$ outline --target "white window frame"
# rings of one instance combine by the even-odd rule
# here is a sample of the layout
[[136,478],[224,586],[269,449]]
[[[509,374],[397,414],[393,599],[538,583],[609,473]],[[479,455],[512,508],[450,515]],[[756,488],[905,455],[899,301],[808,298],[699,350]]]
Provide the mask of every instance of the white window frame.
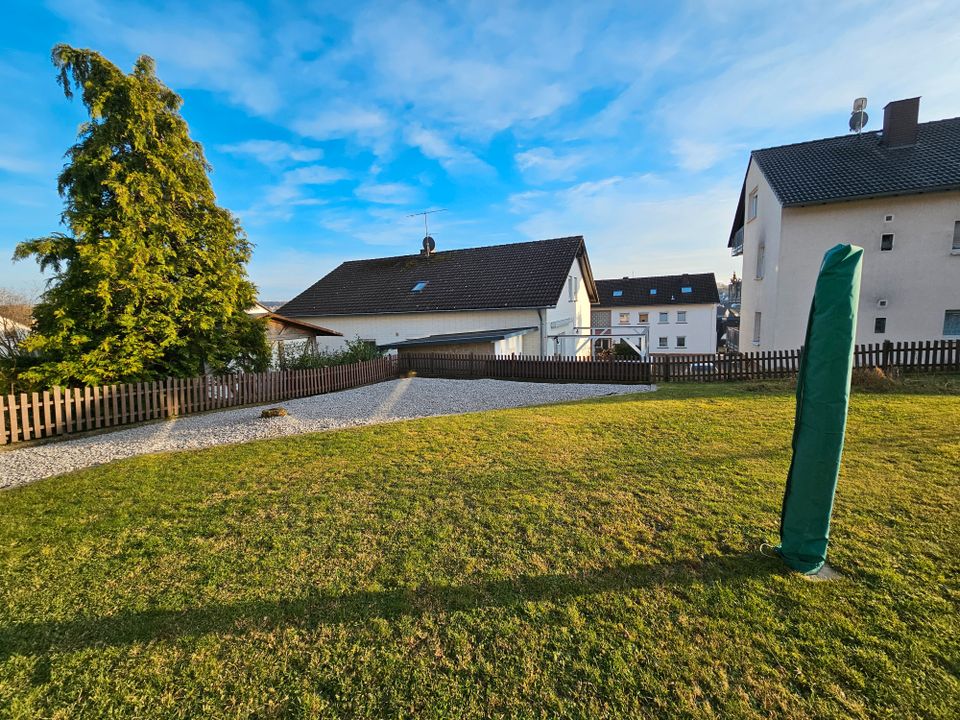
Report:
[[960,254],[960,220],[956,220],[954,225],[954,229],[951,250],[951,254]]
[[[874,334],[886,334],[886,327],[887,319],[884,315],[884,317],[875,317],[874,330]],[[882,323],[882,329],[878,329],[878,323]]]
[[754,188],[752,192],[748,196],[746,214],[746,222],[750,222],[757,217],[758,213],[759,198],[758,197],[758,188]]
[[568,298],[570,302],[575,302],[577,297],[578,292],[579,278],[576,276],[569,276],[568,281]]
[[761,340],[761,328],[762,314],[760,311],[756,311],[754,315],[753,342],[754,345],[759,345]]
[[669,324],[669,311],[667,312],[659,312],[658,324]]
[[677,311],[677,318],[676,322],[679,324],[686,324],[687,320],[686,316],[688,311]]
[[668,349],[669,337],[658,337],[658,349]]
[[755,279],[762,280],[764,276],[765,264],[765,242],[761,242],[758,246],[756,266]]
[[649,313],[645,313],[641,312],[642,313],[638,313],[638,324],[645,324],[649,323]]
[[[880,240],[880,252],[889,252],[894,250],[895,244],[895,233],[882,233]],[[890,237],[890,247],[885,249],[883,246],[884,240],[885,237]]]
[[618,321],[620,325],[630,325],[630,312],[620,312]]
[[686,340],[686,336],[676,336],[676,349],[687,349]]

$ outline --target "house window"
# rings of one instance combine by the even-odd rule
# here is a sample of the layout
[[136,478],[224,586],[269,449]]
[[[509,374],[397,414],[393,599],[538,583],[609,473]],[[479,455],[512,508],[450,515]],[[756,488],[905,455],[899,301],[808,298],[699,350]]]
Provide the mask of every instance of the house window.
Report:
[[761,336],[761,312],[757,311],[759,312],[755,312],[754,326],[753,339],[753,344],[759,344]]
[[884,220],[886,222],[892,222],[894,219],[894,215],[892,214],[886,214]]
[[765,243],[761,242],[758,247],[755,278],[759,280],[763,278],[764,274],[765,248]]
[[658,347],[662,349],[664,349],[668,348],[668,338],[666,337],[659,337],[658,340]]
[[747,222],[757,217],[758,211],[758,191],[754,190],[749,196],[747,208]]
[[659,315],[659,323],[661,324],[665,324],[669,322],[669,313],[667,312],[660,312]]
[[885,233],[881,235],[880,251],[890,251],[893,249],[894,241],[894,234],[890,233]]
[[613,291],[613,297],[622,297],[623,293],[623,291],[618,289]]
[[874,333],[881,334],[885,333],[886,329],[886,317],[875,317]]
[[946,336],[960,336],[960,309],[945,310],[943,333]]
[[652,296],[657,294],[657,290],[656,288],[652,288],[649,290],[649,294],[652,295]]
[[630,312],[620,312],[619,315],[619,323],[623,325],[629,324],[630,320]]
[[677,311],[677,323],[687,323],[687,311]]
[[684,294],[688,294],[692,293],[692,287],[688,286],[685,286],[681,287],[681,292]]
[[676,339],[676,347],[679,349],[686,349],[686,340],[685,336],[678,336]]
[[575,301],[577,296],[578,290],[578,284],[579,278],[574,276],[568,277],[568,285],[569,299],[571,302]]
[[423,290],[427,285],[429,281],[418,281],[413,287],[411,291],[414,292],[419,292]]
[[639,313],[638,316],[638,321],[640,324],[644,324],[649,322],[649,314],[647,313]]
[[954,230],[952,244],[952,252],[960,252],[960,221],[956,221],[954,226]]

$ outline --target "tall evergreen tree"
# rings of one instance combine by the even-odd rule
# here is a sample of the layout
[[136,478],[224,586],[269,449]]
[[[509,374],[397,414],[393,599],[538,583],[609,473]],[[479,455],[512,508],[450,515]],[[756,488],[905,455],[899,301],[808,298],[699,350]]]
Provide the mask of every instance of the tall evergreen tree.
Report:
[[256,293],[244,270],[252,249],[235,216],[218,205],[208,177],[209,167],[199,143],[193,140],[179,111],[183,100],[157,78],[152,58],[140,56],[129,75],[96,52],[58,44],[51,52],[59,83],[69,100],[77,89],[89,115],[59,177],[58,189],[65,206],[61,219],[68,232],[24,241],[15,248],[15,260],[34,256],[42,269],[54,271],[53,279],[34,310],[35,328],[25,347],[39,359],[23,378],[38,384],[102,383],[199,374],[234,367],[262,370],[270,357],[263,324],[245,314]]

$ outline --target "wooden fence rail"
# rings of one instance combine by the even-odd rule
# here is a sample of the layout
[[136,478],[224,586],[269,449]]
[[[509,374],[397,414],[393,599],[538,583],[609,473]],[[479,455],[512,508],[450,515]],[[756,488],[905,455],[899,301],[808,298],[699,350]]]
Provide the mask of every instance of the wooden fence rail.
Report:
[[[403,353],[397,358],[400,373],[413,372],[424,377],[467,378],[491,378],[564,382],[644,383],[686,381],[698,382],[786,378],[794,376],[799,368],[801,350],[751,352],[739,354],[711,354],[655,355],[646,360],[597,359],[572,357],[544,358],[533,356],[503,356],[456,354]],[[878,367],[889,371],[895,368],[905,371],[960,371],[960,341],[889,342],[856,346],[853,365],[858,368]]]
[[194,413],[249,404],[269,403],[352,388],[397,378],[395,358],[381,358],[367,362],[317,369],[211,376],[183,379],[171,378],[161,381],[77,388],[56,388],[41,392],[0,395],[0,444],[5,444],[137,423],[150,420],[182,416]]

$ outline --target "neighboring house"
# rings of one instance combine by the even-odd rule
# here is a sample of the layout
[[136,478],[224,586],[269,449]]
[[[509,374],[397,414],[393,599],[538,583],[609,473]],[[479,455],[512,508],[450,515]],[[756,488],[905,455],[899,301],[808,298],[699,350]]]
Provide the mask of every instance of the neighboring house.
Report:
[[347,338],[359,337],[386,349],[425,352],[467,352],[548,356],[556,354],[590,356],[588,329],[591,303],[598,298],[583,237],[573,237],[437,252],[424,249],[419,254],[345,262],[281,308],[282,315],[335,329]]
[[304,343],[316,347],[318,337],[342,337],[341,333],[333,330],[300,320],[283,316],[271,311],[264,305],[256,301],[254,305],[245,311],[251,316],[265,319],[266,325],[266,336],[272,350],[276,350],[279,345],[292,342]]
[[0,356],[9,356],[14,352],[16,347],[25,339],[30,332],[30,327],[23,323],[0,314]]
[[717,349],[717,312],[719,296],[716,280],[713,273],[631,278],[627,277],[617,280],[597,280],[599,300],[593,309],[592,322],[596,350],[609,349],[613,344],[622,341],[634,347],[641,355],[656,354],[715,353]]
[[883,130],[752,151],[728,244],[734,254],[743,256],[740,351],[798,348],[803,345],[809,308],[820,263],[826,250],[841,242],[864,247],[862,280],[856,343],[960,338],[960,118],[918,124],[919,98],[890,102],[884,109]]

